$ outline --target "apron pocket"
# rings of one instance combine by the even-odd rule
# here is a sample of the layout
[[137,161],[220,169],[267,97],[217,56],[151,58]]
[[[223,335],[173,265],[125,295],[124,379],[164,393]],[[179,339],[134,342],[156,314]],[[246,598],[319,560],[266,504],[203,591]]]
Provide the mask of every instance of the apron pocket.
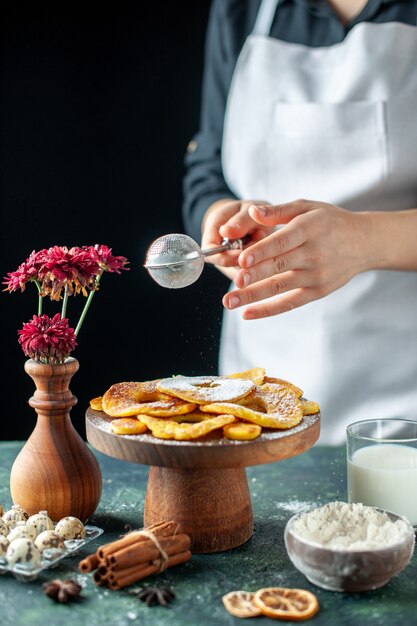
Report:
[[318,103],[314,102],[296,103],[275,102],[268,146],[268,176],[269,198],[272,202],[284,202],[303,197],[314,200],[340,204],[380,186],[388,173],[388,142],[387,138],[385,102],[355,101],[339,103]]

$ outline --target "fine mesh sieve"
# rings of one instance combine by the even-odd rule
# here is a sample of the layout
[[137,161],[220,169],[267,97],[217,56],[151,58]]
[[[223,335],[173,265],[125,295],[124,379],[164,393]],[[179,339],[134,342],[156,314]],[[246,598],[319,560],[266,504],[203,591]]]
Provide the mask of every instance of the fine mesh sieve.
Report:
[[144,266],[152,278],[161,286],[176,289],[188,286],[195,282],[203,271],[205,257],[211,255],[231,249],[242,249],[244,242],[240,239],[232,240],[224,239],[220,246],[204,250],[190,237],[184,234],[172,233],[163,236],[155,240],[147,250]]

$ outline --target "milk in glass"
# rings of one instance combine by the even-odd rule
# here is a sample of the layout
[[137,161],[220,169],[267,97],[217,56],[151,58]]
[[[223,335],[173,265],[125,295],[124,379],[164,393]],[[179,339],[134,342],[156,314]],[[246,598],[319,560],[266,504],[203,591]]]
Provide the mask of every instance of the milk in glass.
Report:
[[406,445],[388,443],[371,445],[356,450],[348,461],[348,492],[349,502],[361,502],[366,505],[375,506],[406,516],[413,526],[417,526],[417,449]]

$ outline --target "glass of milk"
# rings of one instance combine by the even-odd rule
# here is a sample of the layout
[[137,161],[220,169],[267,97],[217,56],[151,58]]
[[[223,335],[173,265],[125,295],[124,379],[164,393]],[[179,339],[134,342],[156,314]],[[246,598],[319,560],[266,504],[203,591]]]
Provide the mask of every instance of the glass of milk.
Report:
[[348,501],[374,506],[405,516],[413,526],[417,529],[417,421],[398,419],[373,419],[352,423],[347,429],[347,467]]

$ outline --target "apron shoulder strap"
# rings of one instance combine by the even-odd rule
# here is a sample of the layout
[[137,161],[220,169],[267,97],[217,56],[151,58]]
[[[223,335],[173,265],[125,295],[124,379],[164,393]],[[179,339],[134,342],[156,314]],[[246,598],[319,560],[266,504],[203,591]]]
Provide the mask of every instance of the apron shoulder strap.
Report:
[[252,33],[254,35],[265,36],[269,36],[277,6],[280,0],[262,0],[260,6],[255,23]]

